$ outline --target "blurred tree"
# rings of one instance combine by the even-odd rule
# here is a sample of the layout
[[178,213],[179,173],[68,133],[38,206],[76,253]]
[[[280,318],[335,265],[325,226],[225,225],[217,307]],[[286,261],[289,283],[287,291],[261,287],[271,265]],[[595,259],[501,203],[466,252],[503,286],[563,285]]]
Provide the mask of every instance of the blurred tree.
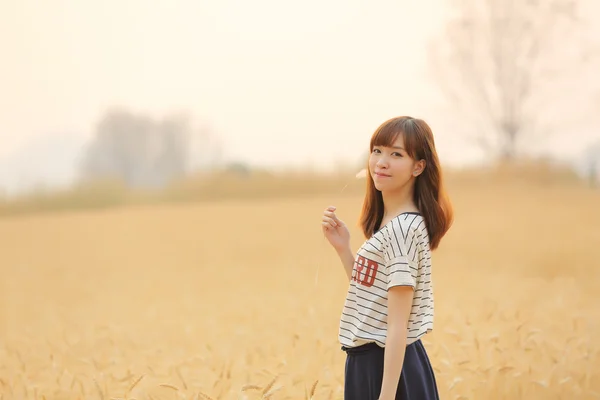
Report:
[[94,179],[115,178],[122,180],[127,186],[153,188],[160,187],[172,180],[181,177],[186,173],[191,129],[188,118],[182,115],[173,116],[157,121],[145,115],[135,115],[123,109],[111,109],[101,119],[96,127],[94,137],[86,151],[81,168],[82,178],[86,180]]
[[[590,80],[596,82],[593,64],[598,65],[598,52],[583,34],[585,25],[578,15],[578,1],[572,0],[450,0],[455,14],[443,32],[443,38],[431,48],[431,67],[445,96],[462,118],[462,127],[472,127],[475,133],[468,137],[490,155],[509,161],[515,158],[519,150],[525,143],[538,144],[534,139],[544,140],[550,134],[573,129],[574,123],[586,120],[580,113],[593,102],[580,100],[590,89]],[[591,106],[588,116],[594,112]]]
[[600,187],[600,140],[590,146],[586,151],[584,155],[584,164],[585,172],[591,186],[596,187]]

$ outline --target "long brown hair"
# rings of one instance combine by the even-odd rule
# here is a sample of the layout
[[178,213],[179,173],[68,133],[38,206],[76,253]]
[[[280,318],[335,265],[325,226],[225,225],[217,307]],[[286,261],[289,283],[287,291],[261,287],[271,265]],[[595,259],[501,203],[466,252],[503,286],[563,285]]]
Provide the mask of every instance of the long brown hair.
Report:
[[[429,237],[429,243],[431,250],[435,250],[453,222],[453,212],[451,203],[443,186],[442,173],[431,129],[425,121],[407,116],[403,116],[390,119],[379,126],[372,136],[370,143],[371,154],[374,146],[392,146],[399,134],[403,135],[405,149],[409,156],[415,160],[425,160],[425,169],[416,179],[414,187],[414,196],[413,200],[420,213],[424,218]],[[376,189],[370,171],[368,171],[366,193],[360,218],[360,225],[365,236],[369,239],[380,227],[384,212],[384,206],[381,192]]]

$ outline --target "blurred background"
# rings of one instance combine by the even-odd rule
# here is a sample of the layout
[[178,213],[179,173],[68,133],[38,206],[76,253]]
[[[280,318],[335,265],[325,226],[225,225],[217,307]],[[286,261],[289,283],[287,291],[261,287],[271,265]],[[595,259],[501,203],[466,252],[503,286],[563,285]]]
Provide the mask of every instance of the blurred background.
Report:
[[291,170],[324,173],[361,169],[370,133],[385,119],[402,114],[424,118],[433,127],[441,159],[447,168],[480,168],[502,160],[533,158],[573,170],[582,178],[596,179],[600,152],[600,78],[596,75],[600,64],[600,6],[594,1],[480,1],[428,0],[415,3],[402,1],[253,2],[233,1],[52,1],[23,1],[1,2],[2,34],[2,68],[0,76],[0,189],[4,200],[33,193],[49,193],[108,178],[130,188],[156,190],[186,178],[224,170],[239,173],[257,170],[278,174]]
[[[0,253],[1,289],[0,386],[5,398],[76,398],[80,395],[121,396],[125,389],[145,390],[137,398],[170,397],[168,378],[182,396],[208,393],[215,398],[237,398],[241,386],[258,382],[265,399],[273,376],[283,382],[282,396],[296,398],[317,379],[316,398],[341,398],[342,356],[337,350],[337,323],[346,286],[338,261],[322,242],[319,223],[322,209],[334,202],[350,224],[357,220],[365,184],[354,176],[365,166],[370,135],[385,119],[406,114],[430,123],[457,213],[455,227],[438,253],[439,328],[427,344],[446,398],[549,398],[587,399],[600,397],[600,354],[597,298],[600,221],[600,3],[595,0],[452,0],[392,1],[154,0],[0,0]],[[361,245],[360,231],[353,227],[353,246]],[[207,305],[219,300],[220,311]],[[323,348],[316,358],[306,355]]]

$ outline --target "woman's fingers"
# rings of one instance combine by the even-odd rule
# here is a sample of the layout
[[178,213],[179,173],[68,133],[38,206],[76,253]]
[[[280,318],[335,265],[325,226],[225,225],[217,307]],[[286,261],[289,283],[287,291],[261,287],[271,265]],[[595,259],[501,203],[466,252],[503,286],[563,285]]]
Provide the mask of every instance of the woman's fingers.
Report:
[[324,214],[326,216],[333,219],[336,223],[337,225],[342,226],[344,225],[342,221],[336,216],[334,212],[330,211],[325,211]]
[[333,218],[334,220],[338,226],[344,226],[344,224],[335,214]]
[[335,229],[340,226],[344,226],[343,222],[337,218],[335,214],[336,206],[330,206],[325,209],[322,219],[322,226],[325,231],[331,229]]
[[334,219],[326,216],[323,216],[322,221],[325,224],[327,224],[334,228],[337,227],[337,224]]

